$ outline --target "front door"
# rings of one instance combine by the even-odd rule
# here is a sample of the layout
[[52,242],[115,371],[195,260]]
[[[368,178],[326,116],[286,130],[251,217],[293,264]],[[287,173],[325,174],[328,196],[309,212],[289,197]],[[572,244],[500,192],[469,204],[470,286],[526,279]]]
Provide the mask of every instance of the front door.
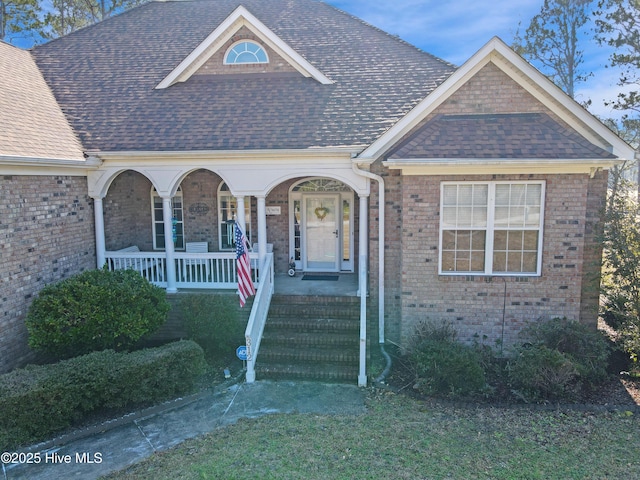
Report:
[[340,263],[342,258],[340,252],[340,223],[342,219],[342,214],[340,206],[340,195],[332,194],[303,195],[302,224],[304,233],[302,237],[302,250],[303,270],[308,271],[319,271],[332,272],[340,270]]

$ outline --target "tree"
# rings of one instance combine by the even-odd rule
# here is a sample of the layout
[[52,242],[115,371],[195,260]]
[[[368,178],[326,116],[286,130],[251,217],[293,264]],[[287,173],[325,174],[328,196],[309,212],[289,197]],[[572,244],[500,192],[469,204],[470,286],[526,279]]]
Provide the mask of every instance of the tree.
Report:
[[[614,52],[610,57],[611,67],[621,67],[622,70],[618,84],[622,86],[640,86],[640,0],[600,0],[598,5],[596,24],[597,33],[596,38],[601,44],[605,44],[614,48]],[[622,111],[629,111],[640,113],[640,94],[636,88],[628,92],[620,93],[615,101],[610,103],[615,108]]]
[[588,10],[591,0],[544,0],[540,13],[534,16],[526,30],[522,38],[517,31],[514,41],[513,47],[516,52],[536,64],[547,76],[570,96],[574,97],[576,83],[584,81],[591,75],[581,71],[580,67],[583,62],[583,51],[579,49],[579,35],[587,35],[587,31],[581,31],[589,19]]
[[40,6],[38,0],[0,0],[0,40],[6,41],[10,43],[17,38],[28,37],[39,27],[39,20]]
[[604,239],[604,264],[602,285],[603,301],[603,318],[618,331],[623,346],[633,359],[637,360],[640,356],[640,203],[638,202],[634,184],[628,181],[625,174],[625,164],[611,170],[609,195],[605,218]]
[[101,21],[135,6],[146,2],[148,0],[52,0],[52,10],[45,16],[44,23],[44,28],[42,33],[45,38],[56,38],[73,32],[84,27]]

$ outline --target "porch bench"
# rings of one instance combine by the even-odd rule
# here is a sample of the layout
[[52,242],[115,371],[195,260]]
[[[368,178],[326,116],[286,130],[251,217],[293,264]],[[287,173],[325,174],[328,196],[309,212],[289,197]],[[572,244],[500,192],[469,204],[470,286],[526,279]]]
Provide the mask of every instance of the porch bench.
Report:
[[[188,267],[194,267],[197,269],[201,269],[204,265],[206,274],[206,279],[210,278],[210,262],[206,259],[194,259],[188,258],[183,260],[183,273],[185,280],[187,277],[187,271]],[[185,242],[185,253],[208,253],[208,242]]]
[[[110,259],[111,265],[110,265],[113,270],[120,269],[134,269],[138,271],[151,271],[155,269],[162,277],[162,269],[160,268],[160,264],[156,258],[126,258],[124,264],[125,265],[117,265],[114,259]],[[115,251],[121,253],[139,253],[141,249],[136,245],[132,245]]]

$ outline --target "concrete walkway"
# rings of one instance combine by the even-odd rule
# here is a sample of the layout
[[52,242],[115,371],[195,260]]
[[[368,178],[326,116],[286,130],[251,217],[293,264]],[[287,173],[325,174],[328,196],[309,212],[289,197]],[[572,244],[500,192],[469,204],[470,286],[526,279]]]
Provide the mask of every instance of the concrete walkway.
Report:
[[21,461],[30,463],[3,464],[0,479],[58,480],[71,478],[94,479],[134,464],[150,456],[155,452],[169,449],[190,438],[213,431],[217,428],[235,423],[239,418],[252,418],[275,413],[306,413],[348,415],[359,415],[365,413],[364,392],[354,385],[327,384],[308,382],[279,382],[262,381],[254,383],[233,385],[219,392],[207,393],[170,403],[138,414],[134,414],[94,428],[76,432],[46,443],[21,451]]

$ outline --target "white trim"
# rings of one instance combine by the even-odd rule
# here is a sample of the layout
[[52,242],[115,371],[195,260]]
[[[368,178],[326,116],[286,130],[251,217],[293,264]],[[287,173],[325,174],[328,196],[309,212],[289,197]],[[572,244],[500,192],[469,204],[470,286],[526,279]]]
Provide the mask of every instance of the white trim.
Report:
[[[355,238],[355,219],[354,202],[355,197],[353,188],[346,183],[332,177],[313,176],[309,177],[305,177],[295,182],[289,187],[288,196],[289,254],[288,259],[294,258],[296,269],[303,270],[304,247],[303,246],[303,225],[302,221],[303,213],[303,195],[339,194],[340,198],[340,207],[341,211],[345,201],[349,202],[349,228],[347,232],[343,227],[343,223],[341,218],[338,220],[340,233],[338,253],[340,257],[339,262],[339,271],[346,272],[354,272]],[[332,192],[330,191],[309,192],[294,191],[295,188],[302,184],[317,179],[328,179],[340,182],[346,186],[345,190]],[[299,226],[300,232],[300,259],[295,261],[295,207],[294,202],[300,201],[300,208],[301,222]],[[348,261],[344,261],[343,254],[343,242],[348,238],[349,246],[349,257]]]
[[482,174],[520,174],[524,173],[537,174],[588,174],[593,177],[596,171],[602,169],[608,169],[623,162],[622,160],[608,159],[494,159],[477,158],[475,159],[441,158],[425,159],[416,158],[412,159],[392,159],[381,162],[389,169],[401,170],[402,175],[459,175]]
[[234,35],[243,26],[248,28],[262,41],[282,57],[303,76],[313,78],[322,84],[328,85],[334,83],[266,26],[261,22],[244,7],[240,6],[232,13],[166,77],[154,88],[159,89],[165,89],[178,82],[184,82],[196,71]]
[[213,160],[246,159],[254,161],[258,159],[275,159],[282,160],[286,158],[298,159],[302,157],[306,158],[335,156],[352,158],[362,151],[362,147],[354,146],[346,146],[344,147],[313,147],[302,149],[265,149],[243,150],[220,150],[166,151],[96,151],[88,152],[89,155],[106,160],[121,160],[128,161],[133,158],[140,159],[150,159],[156,162],[160,159],[168,159],[172,161],[176,159],[203,160]]
[[559,88],[512,50],[498,37],[494,37],[484,46],[404,117],[362,152],[358,160],[372,162],[380,157],[447,99],[482,68],[491,62],[499,68],[542,103],[592,142],[624,159],[633,159],[636,151]]
[[41,158],[18,156],[0,155],[0,174],[5,175],[49,175],[56,174],[72,176],[86,176],[87,171],[96,169],[101,165],[101,161],[93,156],[86,159],[77,159]]

